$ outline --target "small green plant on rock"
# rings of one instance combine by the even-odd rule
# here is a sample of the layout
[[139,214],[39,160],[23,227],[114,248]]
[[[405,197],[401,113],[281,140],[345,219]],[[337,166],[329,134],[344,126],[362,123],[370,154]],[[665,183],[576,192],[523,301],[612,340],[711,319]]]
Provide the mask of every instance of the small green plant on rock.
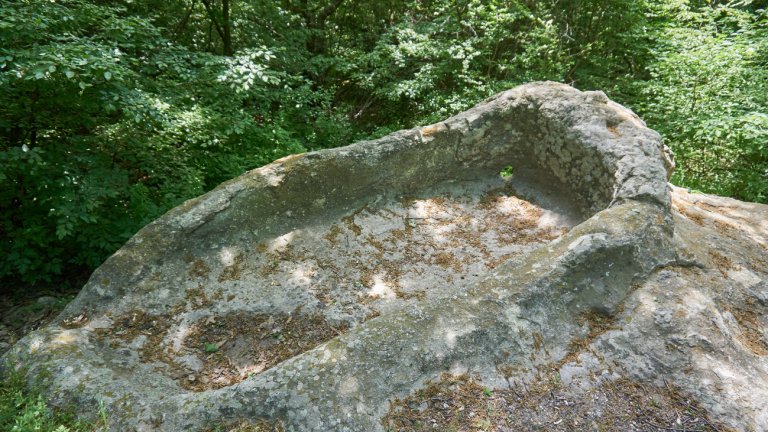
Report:
[[76,419],[72,413],[53,409],[48,406],[44,397],[37,389],[31,389],[26,386],[23,374],[12,371],[6,371],[6,373],[0,376],[0,430],[12,432],[38,432],[43,431],[66,432],[83,432],[96,430],[100,425],[87,423]]

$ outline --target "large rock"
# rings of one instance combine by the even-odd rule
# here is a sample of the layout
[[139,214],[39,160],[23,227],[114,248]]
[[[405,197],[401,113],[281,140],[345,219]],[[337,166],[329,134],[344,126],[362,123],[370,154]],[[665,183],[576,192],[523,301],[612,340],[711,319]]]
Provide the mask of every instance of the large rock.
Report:
[[[537,83],[514,88],[444,122],[345,147],[289,157],[248,173],[182,205],[143,229],[96,271],[82,291],[55,322],[21,340],[4,358],[49,389],[51,403],[76,405],[82,415],[93,415],[104,406],[114,430],[201,430],[240,421],[279,421],[292,430],[383,430],[380,420],[394,398],[404,397],[444,372],[471,373],[493,388],[532,378],[538,369],[555,365],[574,392],[594,381],[586,378],[610,369],[613,376],[659,384],[667,380],[693,396],[718,420],[738,429],[768,430],[768,283],[766,207],[671,189],[666,180],[673,165],[657,133],[646,128],[640,119],[599,92],[582,92],[558,83]],[[592,332],[584,316],[611,316],[616,325],[606,332]]]

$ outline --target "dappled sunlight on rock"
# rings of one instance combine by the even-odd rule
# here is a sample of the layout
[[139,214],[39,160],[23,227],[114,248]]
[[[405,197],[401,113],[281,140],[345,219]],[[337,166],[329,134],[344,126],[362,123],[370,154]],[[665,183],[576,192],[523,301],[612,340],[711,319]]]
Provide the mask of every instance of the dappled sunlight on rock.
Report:
[[73,330],[64,330],[55,337],[52,342],[52,345],[56,346],[57,345],[69,345],[77,342],[77,336]]
[[267,251],[273,253],[285,251],[288,246],[292,243],[298,234],[297,230],[295,230],[275,238],[268,242]]
[[268,185],[272,187],[278,187],[282,182],[284,178],[284,173],[279,169],[275,166],[270,166],[261,168],[261,173],[265,178]]
[[188,337],[190,330],[190,325],[186,323],[181,323],[169,336],[170,340],[171,348],[174,352],[180,352],[183,346],[184,340]]
[[445,327],[441,330],[444,334],[445,342],[448,349],[453,349],[456,345],[457,338],[470,333],[476,329],[472,327],[465,327],[457,328],[451,327],[448,322]]
[[239,253],[236,248],[225,247],[220,250],[219,254],[219,258],[222,266],[227,267],[231,266],[235,264],[235,260]]
[[377,275],[372,278],[372,285],[368,291],[367,296],[374,299],[392,299],[396,298],[396,294],[394,290],[383,280],[381,276]]
[[317,274],[317,269],[312,267],[307,263],[302,263],[294,266],[294,269],[290,273],[288,281],[292,286],[309,286],[312,282],[313,278],[315,278]]
[[[682,188],[675,188],[673,203],[676,210],[694,222],[700,225],[706,224],[726,233],[734,230],[740,234],[730,233],[735,236],[743,235],[758,243],[764,248],[768,249],[768,211],[760,204],[747,203],[728,198],[718,197],[701,194],[691,194]],[[761,215],[756,219],[755,214]]]

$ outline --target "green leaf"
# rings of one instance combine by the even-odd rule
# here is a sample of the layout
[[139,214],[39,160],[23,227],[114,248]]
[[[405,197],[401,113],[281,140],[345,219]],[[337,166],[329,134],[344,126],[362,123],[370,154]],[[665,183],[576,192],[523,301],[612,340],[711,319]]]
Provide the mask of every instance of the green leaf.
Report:
[[204,347],[204,351],[207,353],[214,353],[218,351],[219,349],[218,345],[214,343],[206,343]]
[[106,80],[110,80],[112,77],[112,73],[108,71],[104,72],[104,77]]

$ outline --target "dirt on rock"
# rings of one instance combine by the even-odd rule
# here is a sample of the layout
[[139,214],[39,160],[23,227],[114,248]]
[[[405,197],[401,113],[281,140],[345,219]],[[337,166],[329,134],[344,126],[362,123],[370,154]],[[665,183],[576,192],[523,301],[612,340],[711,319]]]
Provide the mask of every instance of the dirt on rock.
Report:
[[166,373],[173,378],[182,388],[197,392],[229,386],[261,372],[283,361],[310,349],[348,330],[347,323],[330,324],[321,314],[302,314],[299,309],[290,314],[278,314],[230,313],[222,316],[210,315],[201,319],[182,332],[173,325],[173,318],[169,315],[151,315],[138,311],[115,317],[111,328],[97,330],[97,335],[114,348],[131,343],[139,346],[139,357],[143,363],[159,362],[165,365]]
[[195,355],[202,363],[197,371],[184,371],[179,381],[181,386],[191,391],[200,391],[232,385],[252,375],[257,374],[283,361],[312,348],[346,331],[348,326],[343,322],[334,327],[320,314],[302,315],[299,310],[293,313],[266,315],[262,314],[234,313],[218,318],[212,315],[195,324],[185,339],[181,351]]
[[638,431],[678,431],[723,432],[731,430],[711,421],[704,410],[694,401],[672,385],[657,387],[637,382],[626,378],[603,382],[584,392],[573,392],[558,381],[556,375],[543,378],[527,384],[520,383],[503,390],[491,390],[478,381],[465,374],[457,376],[446,375],[406,398],[393,401],[390,410],[382,420],[385,430],[395,432],[436,430],[448,432],[455,431],[545,431],[549,432],[570,431],[613,431],[617,432]]

